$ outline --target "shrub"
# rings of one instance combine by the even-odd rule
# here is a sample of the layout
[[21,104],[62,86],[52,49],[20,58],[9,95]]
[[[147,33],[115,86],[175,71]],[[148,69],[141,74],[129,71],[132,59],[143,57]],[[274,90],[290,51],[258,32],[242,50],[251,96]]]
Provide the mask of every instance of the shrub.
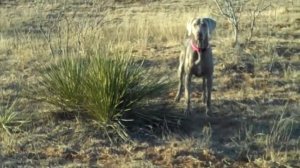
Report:
[[[62,60],[57,63],[47,66],[41,74],[42,78],[38,92],[40,98],[45,101],[61,108],[67,111],[75,111],[83,113],[86,113],[96,121],[100,126],[106,130],[113,130],[113,133],[116,133],[124,140],[128,139],[126,128],[123,124],[125,114],[131,111],[132,106],[136,104],[145,98],[155,95],[163,91],[168,84],[164,80],[158,81],[150,78],[150,74],[142,68],[141,64],[136,64],[132,57],[125,53],[119,53],[118,56],[107,56],[97,55],[92,57],[82,58],[67,58]],[[154,119],[157,121],[157,117],[165,117],[165,114],[156,116],[148,113],[144,115],[134,115],[134,116],[146,118],[149,120]],[[165,118],[161,120],[162,122]]]

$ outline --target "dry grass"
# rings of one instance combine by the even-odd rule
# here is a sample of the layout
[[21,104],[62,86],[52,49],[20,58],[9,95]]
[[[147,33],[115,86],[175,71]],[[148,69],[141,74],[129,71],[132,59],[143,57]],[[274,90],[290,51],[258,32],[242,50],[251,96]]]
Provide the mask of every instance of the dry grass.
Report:
[[[203,1],[146,1],[104,2],[93,0],[81,1],[77,0],[55,1],[9,1],[5,0],[0,2],[0,16],[7,19],[0,19],[0,82],[3,98],[0,103],[1,109],[8,108],[4,100],[18,100],[13,111],[32,120],[21,126],[19,130],[10,130],[11,135],[1,131],[0,142],[0,166],[45,166],[87,167],[93,166],[112,167],[182,167],[295,167],[299,165],[300,151],[299,84],[300,80],[299,17],[299,1],[272,1],[274,5],[259,17],[252,41],[246,49],[237,54],[232,48],[230,24],[216,13],[215,7]],[[197,86],[201,80],[195,78],[192,100],[194,115],[187,123],[182,123],[185,128],[176,132],[160,135],[149,123],[149,128],[137,128],[132,130],[133,143],[111,146],[96,129],[94,124],[81,116],[68,115],[47,104],[26,99],[17,94],[36,83],[40,77],[37,72],[41,65],[57,62],[66,57],[96,55],[100,52],[108,54],[120,51],[131,51],[136,59],[145,59],[144,69],[152,69],[154,79],[167,78],[172,81],[177,82],[176,71],[186,20],[198,15],[214,17],[218,23],[212,42],[216,65],[213,99],[214,116],[205,117],[203,108],[200,104],[201,92]],[[150,100],[157,103],[151,110],[158,112],[182,112],[182,103],[176,105],[172,102],[175,90],[175,86],[173,91],[157,100]],[[241,22],[242,39],[247,37],[248,14],[244,13]],[[158,132],[166,133],[168,130]]]

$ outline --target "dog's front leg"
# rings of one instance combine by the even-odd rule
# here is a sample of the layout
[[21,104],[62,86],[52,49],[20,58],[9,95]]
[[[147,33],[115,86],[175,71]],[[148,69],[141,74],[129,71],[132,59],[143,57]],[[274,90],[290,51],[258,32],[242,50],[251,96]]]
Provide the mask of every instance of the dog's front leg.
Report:
[[184,68],[183,63],[181,60],[178,70],[178,74],[179,80],[177,93],[174,100],[175,102],[179,102],[181,94],[182,94],[182,88],[183,90],[182,85],[184,72]]
[[185,78],[185,99],[186,107],[185,112],[184,110],[185,115],[189,115],[191,113],[190,110],[190,98],[191,82],[191,71],[187,72],[186,71]]
[[207,80],[207,113],[211,113],[211,96],[213,81],[213,77],[212,75],[208,77]]
[[207,96],[207,85],[206,80],[207,82],[206,77],[203,77],[202,90],[203,100],[203,104],[206,104]]

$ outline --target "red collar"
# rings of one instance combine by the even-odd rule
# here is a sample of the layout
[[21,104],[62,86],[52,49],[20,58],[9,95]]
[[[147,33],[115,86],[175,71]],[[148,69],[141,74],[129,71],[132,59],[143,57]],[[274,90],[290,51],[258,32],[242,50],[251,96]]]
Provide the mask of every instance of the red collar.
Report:
[[207,48],[203,49],[199,48],[200,47],[197,47],[195,43],[193,43],[192,39],[191,41],[191,46],[193,50],[194,51],[199,53],[203,50],[203,51],[210,47],[208,44]]
[[201,53],[201,48],[197,47],[196,44],[195,45],[191,39],[191,46],[193,50],[194,51],[199,53],[200,51]]

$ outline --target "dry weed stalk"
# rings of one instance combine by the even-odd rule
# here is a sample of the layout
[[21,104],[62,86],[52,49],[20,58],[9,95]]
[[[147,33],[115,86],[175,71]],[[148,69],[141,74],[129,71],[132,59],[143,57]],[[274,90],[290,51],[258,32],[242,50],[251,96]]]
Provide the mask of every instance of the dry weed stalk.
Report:
[[[250,6],[249,4],[250,0],[214,0],[215,3],[221,15],[225,17],[230,23],[232,25],[233,31],[234,46],[236,47],[239,46],[240,42],[240,25],[241,15],[246,11],[245,6]],[[260,0],[256,5],[255,3],[255,8],[254,10],[250,12],[251,17],[250,18],[250,23],[251,25],[249,31],[249,36],[246,41],[246,45],[251,40],[253,35],[253,31],[255,27],[257,18],[260,14],[263,11],[267,9],[270,5],[270,4],[265,5],[265,1],[264,0]]]
[[254,29],[256,25],[256,21],[257,17],[259,17],[260,14],[272,5],[270,4],[268,4],[266,5],[264,0],[260,0],[257,4],[255,8],[256,9],[250,12],[251,16],[251,20],[250,18],[251,24],[249,32],[249,35],[246,41],[246,46],[251,41],[253,34]]

